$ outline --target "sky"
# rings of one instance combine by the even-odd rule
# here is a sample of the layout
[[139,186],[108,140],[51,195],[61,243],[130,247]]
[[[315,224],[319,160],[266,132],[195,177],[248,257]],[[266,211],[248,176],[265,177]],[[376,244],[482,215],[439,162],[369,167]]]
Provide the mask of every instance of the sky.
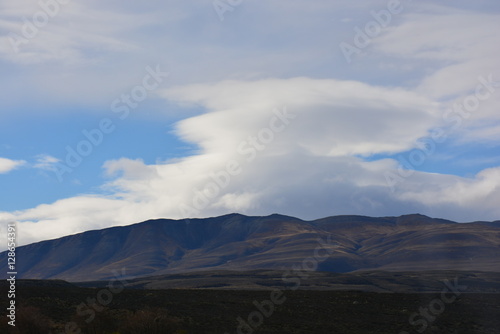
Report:
[[137,1],[0,0],[0,235],[6,238],[7,222],[17,222],[18,245],[106,227],[136,223],[147,219],[207,217],[236,212],[249,215],[285,214],[309,220],[334,215],[394,216],[416,213],[463,222],[500,219],[500,70],[498,34],[500,26],[500,3],[495,0],[460,1],[362,0],[293,0],[285,1],[209,0],[187,1],[161,0]]

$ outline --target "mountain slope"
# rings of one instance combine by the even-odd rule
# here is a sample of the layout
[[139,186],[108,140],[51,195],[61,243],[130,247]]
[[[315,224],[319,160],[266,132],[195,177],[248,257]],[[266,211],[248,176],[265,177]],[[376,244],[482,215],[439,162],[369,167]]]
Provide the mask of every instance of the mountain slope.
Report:
[[[265,269],[284,270],[302,266],[304,260],[318,254],[322,256],[331,253],[317,261],[317,271],[348,272],[358,270],[373,270],[400,271],[427,270],[500,271],[500,225],[496,222],[459,223],[417,215],[376,218],[360,216],[339,216],[310,221],[279,215],[263,217],[251,217],[235,214],[212,218],[184,220],[157,219],[133,225],[96,230],[24,246],[17,249],[17,270],[20,278],[52,279],[56,278],[72,281],[111,279],[117,272],[136,277],[208,270],[248,270]],[[6,274],[6,252],[0,254],[0,273]],[[321,248],[319,253],[314,253],[317,247]]]

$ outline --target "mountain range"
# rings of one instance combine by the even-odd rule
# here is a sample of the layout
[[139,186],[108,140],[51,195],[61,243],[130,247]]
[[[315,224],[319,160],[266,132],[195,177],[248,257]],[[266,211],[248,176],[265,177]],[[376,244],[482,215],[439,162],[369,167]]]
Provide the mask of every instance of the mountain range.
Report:
[[[230,214],[218,217],[185,220],[155,219],[132,225],[89,231],[56,239],[39,242],[16,248],[18,278],[35,279],[60,279],[77,282],[112,279],[117,273],[125,273],[129,277],[139,277],[210,271],[227,271],[284,270],[296,268],[326,272],[341,273],[368,271],[415,271],[446,270],[488,272],[500,272],[500,221],[461,223],[414,214],[395,217],[335,216],[311,221],[275,214],[268,216],[247,216],[239,214]],[[0,254],[0,272],[3,276],[7,271],[7,251]]]

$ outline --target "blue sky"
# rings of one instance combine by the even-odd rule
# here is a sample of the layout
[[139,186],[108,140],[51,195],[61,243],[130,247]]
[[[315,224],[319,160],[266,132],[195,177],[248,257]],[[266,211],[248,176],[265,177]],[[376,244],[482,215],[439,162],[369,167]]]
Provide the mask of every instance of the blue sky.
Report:
[[[0,222],[18,221],[21,244],[88,230],[132,223],[158,217],[178,218],[211,216],[233,212],[259,216],[276,212],[310,219],[339,214],[383,216],[417,213],[460,221],[500,220],[500,74],[498,37],[500,6],[495,0],[467,1],[305,1],[233,2],[202,0],[196,2],[152,1],[142,5],[132,1],[80,2],[22,0],[14,2],[0,0]],[[73,150],[81,157],[68,158],[68,150]]]

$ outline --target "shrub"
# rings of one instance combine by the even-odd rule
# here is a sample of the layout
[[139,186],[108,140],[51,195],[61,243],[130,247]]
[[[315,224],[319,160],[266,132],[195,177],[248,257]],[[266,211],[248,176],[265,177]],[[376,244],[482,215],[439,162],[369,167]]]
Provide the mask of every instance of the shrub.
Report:
[[148,308],[143,310],[139,310],[127,318],[118,332],[124,334],[175,334],[179,329],[179,319],[171,316],[168,313],[165,309],[157,308],[154,309]]
[[32,306],[19,306],[16,311],[15,327],[8,325],[7,322],[10,321],[7,317],[1,317],[6,319],[3,319],[0,325],[0,333],[23,334],[46,334],[50,333],[52,325],[51,321],[48,317],[41,313],[40,309]]

